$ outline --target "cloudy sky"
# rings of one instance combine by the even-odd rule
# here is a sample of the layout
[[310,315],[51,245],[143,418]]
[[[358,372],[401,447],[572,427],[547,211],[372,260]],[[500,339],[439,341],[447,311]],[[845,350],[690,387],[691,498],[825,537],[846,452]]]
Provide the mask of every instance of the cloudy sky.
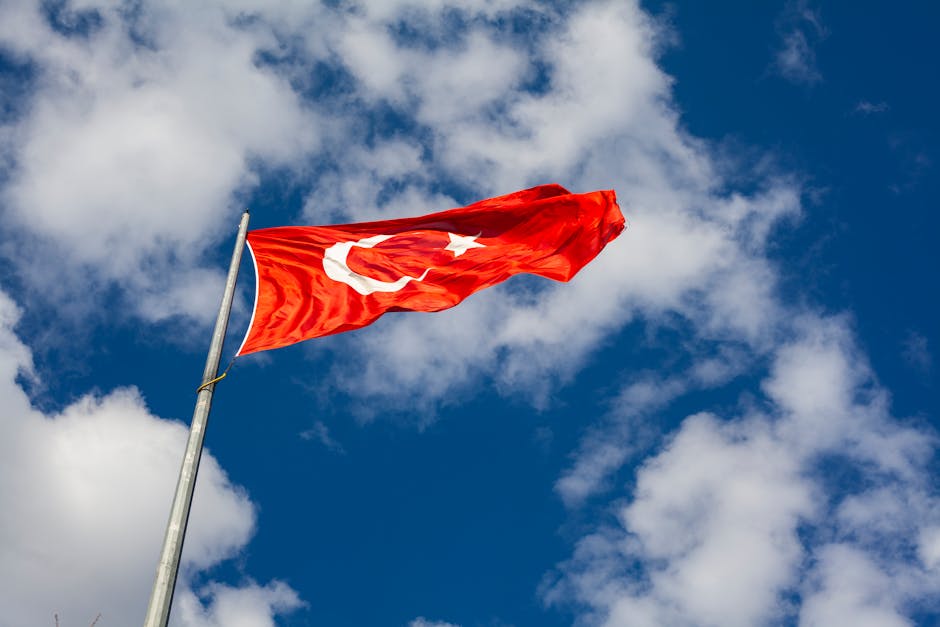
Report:
[[[577,192],[615,188],[630,228],[569,284],[519,276],[440,314],[390,314],[369,328],[240,359],[217,391],[171,623],[178,627],[396,625],[408,627],[857,625],[904,626],[940,621],[940,493],[938,447],[938,260],[937,10],[930,2],[849,6],[814,2],[387,0],[380,2],[3,0],[0,17],[0,626],[86,626],[139,625],[145,612],[187,429],[240,212],[250,206],[253,228],[420,215],[551,181]],[[225,360],[236,350],[251,312],[255,276],[244,260]]]

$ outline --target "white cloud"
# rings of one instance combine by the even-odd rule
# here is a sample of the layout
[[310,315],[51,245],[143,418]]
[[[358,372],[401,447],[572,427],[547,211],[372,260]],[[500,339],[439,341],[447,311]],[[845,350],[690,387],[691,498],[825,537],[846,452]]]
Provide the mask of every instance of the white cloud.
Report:
[[816,66],[815,52],[805,33],[799,30],[792,30],[782,35],[781,47],[775,58],[776,68],[781,75],[792,82],[810,84],[821,82],[822,76]]
[[429,620],[423,617],[418,617],[409,623],[408,627],[460,627],[454,623],[439,621],[435,621]]
[[604,488],[610,475],[653,443],[658,435],[650,422],[651,416],[689,389],[685,379],[677,377],[660,380],[651,372],[639,376],[622,390],[608,421],[595,426],[583,438],[574,456],[575,461],[556,483],[556,489],[567,506],[574,507],[582,504],[586,499]]
[[[31,368],[30,352],[11,331],[19,315],[14,303],[0,291],[0,396],[4,399],[0,429],[0,544],[6,548],[0,555],[0,603],[4,625],[50,625],[56,612],[64,625],[90,623],[99,612],[108,624],[135,624],[144,616],[187,432],[183,424],[152,416],[135,388],[121,388],[103,396],[87,395],[53,416],[34,409],[15,377]],[[215,459],[208,453],[203,456],[183,558],[180,592],[182,606],[198,609],[188,585],[189,577],[237,554],[252,536],[256,510],[242,489],[232,484]],[[224,616],[224,607],[254,607],[252,620],[238,624],[257,626],[272,624],[272,615],[297,607],[296,593],[276,581],[263,589],[253,584],[231,588],[212,585],[201,596],[210,603],[207,616]],[[182,620],[178,625],[237,624]]]
[[795,528],[800,516],[811,513],[813,505],[810,491],[795,478],[798,468],[790,453],[775,446],[771,435],[763,425],[736,425],[725,428],[712,416],[700,415],[688,419],[674,441],[659,455],[647,463],[639,473],[633,504],[621,513],[625,525],[636,537],[640,553],[648,562],[664,564],[650,574],[653,596],[664,607],[674,606],[683,621],[706,625],[739,625],[758,624],[772,618],[776,591],[790,581],[801,554]]
[[296,166],[317,143],[316,118],[285,79],[256,62],[255,54],[277,42],[269,29],[234,26],[238,12],[218,4],[191,12],[184,7],[142,4],[133,13],[111,3],[65,4],[63,11],[95,11],[102,25],[85,36],[69,36],[54,29],[42,16],[39,3],[15,2],[0,8],[0,45],[35,65],[37,76],[26,112],[7,129],[13,166],[3,192],[4,231],[19,233],[13,258],[36,291],[50,290],[58,299],[88,297],[90,279],[102,287],[114,283],[122,286],[137,314],[156,320],[181,313],[207,320],[214,308],[206,308],[200,290],[179,288],[168,298],[161,297],[179,284],[218,287],[218,271],[201,268],[208,247],[235,228],[239,191],[257,184],[258,162],[267,167]]
[[868,115],[887,112],[890,108],[886,102],[871,102],[866,100],[862,100],[857,103],[854,109],[854,112],[862,115]]
[[345,454],[345,450],[343,446],[333,438],[327,426],[321,421],[316,421],[312,427],[301,432],[300,437],[306,440],[314,440],[320,443],[327,449],[336,453]]
[[939,579],[935,566],[935,539],[940,510],[928,466],[934,452],[935,436],[899,422],[890,415],[884,390],[877,385],[844,320],[804,317],[796,322],[797,336],[774,352],[774,364],[764,383],[769,413],[753,411],[729,419],[701,413],[687,418],[664,449],[643,462],[628,502],[619,508],[620,527],[603,527],[580,541],[572,558],[564,563],[544,591],[548,603],[581,603],[592,625],[742,625],[765,624],[799,616],[800,625],[826,625],[847,620],[853,624],[908,625],[910,608],[930,601]]
[[818,11],[810,7],[806,0],[791,0],[778,18],[778,32],[780,40],[774,61],[774,69],[785,79],[796,84],[811,85],[822,82],[823,77],[818,67],[816,56],[816,46],[829,34],[822,22]]
[[817,589],[808,595],[803,604],[800,614],[800,624],[811,627],[845,623],[867,627],[905,627],[915,624],[899,613],[896,600],[892,598],[891,574],[883,571],[863,552],[847,545],[831,545],[819,549],[815,556],[819,563],[813,573]]
[[940,527],[936,526],[926,528],[922,531],[919,540],[918,552],[921,560],[928,569],[933,570],[937,570],[940,565]]
[[211,584],[196,592],[190,589],[184,590],[174,602],[174,619],[170,624],[181,627],[272,627],[276,625],[275,616],[295,610],[303,605],[294,590],[282,582],[274,582],[262,587],[250,582],[242,587],[232,587],[216,583]]
[[924,375],[928,374],[932,371],[933,365],[933,359],[926,336],[918,332],[910,330],[904,340],[902,355],[906,362],[918,373]]

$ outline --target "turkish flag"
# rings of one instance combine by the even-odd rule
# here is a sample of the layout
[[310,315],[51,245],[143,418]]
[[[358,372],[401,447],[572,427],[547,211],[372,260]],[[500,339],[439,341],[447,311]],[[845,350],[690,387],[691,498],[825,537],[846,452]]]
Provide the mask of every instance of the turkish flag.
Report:
[[256,266],[256,295],[254,312],[238,356],[284,346],[307,339],[355,329],[370,324],[387,311],[437,311],[452,307],[474,292],[500,282],[517,273],[530,273],[566,282],[623,230],[625,223],[612,190],[573,195],[559,185],[545,185],[442,212],[419,217],[343,225],[269,228],[249,232],[246,238]]

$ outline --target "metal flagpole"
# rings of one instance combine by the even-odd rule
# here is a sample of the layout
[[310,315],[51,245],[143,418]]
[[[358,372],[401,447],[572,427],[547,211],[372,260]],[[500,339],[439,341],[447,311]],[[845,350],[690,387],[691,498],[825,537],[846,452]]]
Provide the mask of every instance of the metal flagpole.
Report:
[[187,445],[181,468],[146,617],[143,627],[166,627],[168,621],[193,494],[216,378],[233,298],[236,281],[249,221],[249,213],[246,209],[241,219],[223,296],[206,362],[201,385],[198,392]]

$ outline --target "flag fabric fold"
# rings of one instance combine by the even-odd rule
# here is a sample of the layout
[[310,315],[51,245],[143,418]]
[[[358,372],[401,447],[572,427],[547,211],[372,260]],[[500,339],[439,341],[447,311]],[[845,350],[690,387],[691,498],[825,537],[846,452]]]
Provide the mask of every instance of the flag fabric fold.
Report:
[[544,185],[446,211],[418,217],[342,225],[267,228],[248,232],[247,240],[256,268],[256,295],[253,315],[238,356],[367,326],[388,311],[437,311],[452,307],[479,290],[497,284],[518,273],[528,273],[567,282],[625,228],[613,190],[573,195],[559,185]]

